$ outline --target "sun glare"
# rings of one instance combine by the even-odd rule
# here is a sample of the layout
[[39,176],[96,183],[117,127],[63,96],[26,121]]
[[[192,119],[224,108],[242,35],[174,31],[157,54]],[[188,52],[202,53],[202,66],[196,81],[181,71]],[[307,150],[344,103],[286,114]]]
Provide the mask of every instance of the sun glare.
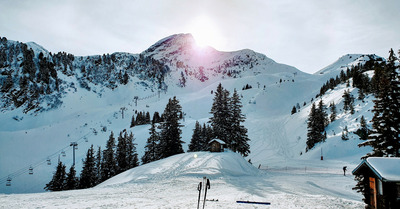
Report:
[[192,23],[189,27],[189,31],[193,36],[198,46],[201,47],[210,46],[216,48],[221,47],[223,42],[217,26],[215,25],[214,21],[206,16],[198,16]]

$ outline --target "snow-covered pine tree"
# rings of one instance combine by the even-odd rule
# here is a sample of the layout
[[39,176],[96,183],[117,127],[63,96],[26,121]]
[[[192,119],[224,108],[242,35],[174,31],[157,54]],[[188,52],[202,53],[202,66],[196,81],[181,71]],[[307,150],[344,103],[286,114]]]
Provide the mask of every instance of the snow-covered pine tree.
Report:
[[346,125],[344,129],[342,132],[341,139],[345,141],[349,140],[348,133],[348,128]]
[[160,153],[158,152],[159,140],[159,135],[156,129],[156,127],[154,121],[151,125],[151,129],[150,127],[149,132],[150,135],[146,142],[144,154],[141,159],[143,164],[149,163],[157,160],[160,159],[159,156]]
[[242,156],[247,157],[250,152],[250,147],[248,143],[249,139],[247,133],[247,128],[246,128],[241,124],[245,121],[245,117],[241,112],[242,105],[240,99],[240,98],[236,90],[234,88],[234,92],[230,101],[231,114],[230,123],[231,127],[230,138],[231,143],[230,147],[231,147],[233,151],[240,153]]
[[96,176],[95,162],[94,149],[92,144],[91,147],[88,149],[86,157],[84,161],[83,162],[83,167],[80,175],[79,182],[79,188],[83,188],[81,189],[95,187],[97,179]]
[[216,89],[214,99],[210,113],[212,114],[212,117],[210,118],[210,122],[213,129],[213,136],[225,142],[228,146],[229,147],[231,143],[230,138],[230,133],[231,124],[229,120],[231,117],[230,118],[231,112],[230,103],[229,92],[223,88],[221,82]]
[[202,140],[202,134],[201,136],[202,130],[200,123],[197,121],[196,121],[191,140],[189,145],[188,146],[188,152],[204,151],[203,150],[204,144]]
[[110,178],[116,174],[116,163],[114,150],[115,144],[115,140],[113,132],[112,131],[106,144],[106,148],[107,149],[103,150],[103,154],[101,166],[102,167],[101,172],[101,181],[104,181]]
[[161,159],[177,154],[183,153],[182,143],[185,143],[181,140],[181,136],[182,130],[179,128],[182,126],[179,121],[179,117],[181,113],[182,109],[176,97],[173,97],[173,99],[169,99],[169,101],[164,111],[163,116],[164,121],[161,125],[160,142],[159,146],[160,152],[160,157]]
[[377,67],[376,66],[374,74],[378,77],[374,79],[376,83],[378,90],[376,93],[374,102],[375,104],[373,109],[374,115],[372,119],[372,130],[369,131],[368,140],[358,145],[360,146],[370,146],[373,148],[372,152],[362,157],[365,158],[371,156],[392,156],[396,157],[400,156],[399,152],[400,144],[400,115],[399,111],[400,107],[400,79],[397,70],[398,67],[395,63],[397,59],[392,49],[389,51],[389,57],[387,62],[383,68]]
[[321,123],[320,118],[322,118],[318,115],[318,111],[316,107],[315,103],[313,103],[311,108],[307,124],[308,129],[307,138],[306,145],[307,143],[306,152],[314,147],[316,143],[317,143],[321,142],[324,136],[323,135],[321,131]]
[[53,176],[51,181],[44,187],[45,190],[50,191],[60,191],[64,190],[66,177],[66,167],[60,160],[57,166],[56,171]]
[[353,104],[354,102],[354,98],[352,94],[351,94],[349,90],[345,90],[343,96],[342,96],[344,99],[343,103],[344,103],[343,109],[346,111],[350,110],[351,114],[354,114],[354,108]]
[[64,190],[72,190],[77,189],[79,184],[79,180],[76,176],[76,172],[74,166],[71,166],[69,172],[67,173],[66,178]]

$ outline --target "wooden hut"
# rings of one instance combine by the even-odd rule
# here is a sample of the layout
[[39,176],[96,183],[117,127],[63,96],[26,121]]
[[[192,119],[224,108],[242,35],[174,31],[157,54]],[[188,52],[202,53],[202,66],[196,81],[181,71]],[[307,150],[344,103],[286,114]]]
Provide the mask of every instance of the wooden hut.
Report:
[[364,177],[365,197],[366,202],[371,209],[396,208],[400,208],[400,158],[378,157],[371,157],[364,160],[352,171],[353,175],[362,176]]
[[213,152],[223,152],[225,147],[226,147],[226,143],[219,139],[214,139],[209,142],[210,151]]

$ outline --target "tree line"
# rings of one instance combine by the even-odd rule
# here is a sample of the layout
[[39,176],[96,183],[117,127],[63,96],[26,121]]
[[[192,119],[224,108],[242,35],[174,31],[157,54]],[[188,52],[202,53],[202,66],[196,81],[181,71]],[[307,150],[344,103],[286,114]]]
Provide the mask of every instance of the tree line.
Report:
[[51,181],[46,185],[45,190],[58,191],[76,189],[83,189],[92,187],[110,178],[131,168],[133,168],[139,165],[136,150],[136,145],[134,142],[133,134],[123,130],[119,135],[117,139],[117,143],[112,131],[107,142],[105,151],[99,147],[96,153],[92,144],[87,152],[86,157],[83,161],[83,166],[79,177],[76,177],[75,165],[71,166],[69,172],[66,174],[66,167],[60,160],[57,166],[56,171]]
[[[46,185],[45,190],[57,191],[81,188],[82,189],[92,187],[120,173],[139,165],[139,162],[133,135],[131,132],[124,130],[118,135],[117,145],[112,131],[107,141],[105,150],[101,150],[100,146],[96,152],[92,146],[88,149],[86,157],[83,161],[83,166],[79,177],[76,177],[75,167],[71,166],[70,171],[66,174],[66,166],[60,161],[51,181]],[[241,111],[242,106],[236,89],[230,98],[229,91],[224,89],[220,83],[215,92],[214,101],[211,110],[212,116],[208,124],[203,124],[202,127],[198,121],[196,123],[188,151],[205,151],[209,150],[208,143],[214,138],[218,138],[224,141],[231,150],[246,156],[250,153],[249,139],[247,135],[247,129],[241,124],[246,120]],[[163,119],[158,121],[154,115],[149,132],[149,137],[146,142],[144,154],[141,158],[142,164],[145,164],[184,152],[182,145],[184,143],[181,139],[182,130],[181,129],[182,109],[178,99],[175,97],[169,99],[161,118]],[[137,114],[148,115],[143,112]]]

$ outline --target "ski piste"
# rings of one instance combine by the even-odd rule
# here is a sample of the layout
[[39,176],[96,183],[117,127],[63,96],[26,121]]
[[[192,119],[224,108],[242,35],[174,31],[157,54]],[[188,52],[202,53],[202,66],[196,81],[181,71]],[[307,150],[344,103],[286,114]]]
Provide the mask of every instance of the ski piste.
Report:
[[203,209],[205,208],[206,198],[207,194],[207,190],[210,189],[210,181],[207,177],[203,177],[203,181],[201,182],[199,182],[197,190],[199,191],[198,202],[197,209],[200,209],[200,202],[201,194],[203,190],[202,189],[202,185],[204,185],[204,194],[203,205]]

